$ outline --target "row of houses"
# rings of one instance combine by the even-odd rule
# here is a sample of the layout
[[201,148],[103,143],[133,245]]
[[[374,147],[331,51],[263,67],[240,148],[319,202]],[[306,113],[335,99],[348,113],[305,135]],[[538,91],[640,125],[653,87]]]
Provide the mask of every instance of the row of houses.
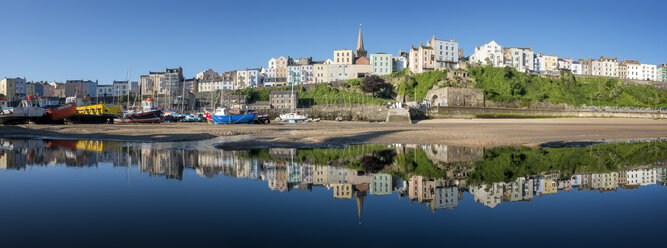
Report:
[[133,94],[138,87],[137,82],[128,83],[128,81],[114,81],[109,85],[99,85],[98,81],[86,80],[68,80],[65,82],[47,82],[43,81],[31,82],[26,82],[26,78],[4,78],[0,80],[0,95],[9,101],[17,101],[31,95],[37,97],[53,97],[62,98],[74,96],[89,97],[115,97],[124,95]]
[[525,48],[511,47],[504,47],[498,44],[494,40],[489,43],[476,47],[474,52],[469,58],[469,62],[486,65],[491,65],[495,67],[512,67],[521,72],[543,75],[557,75],[562,71],[569,71],[576,75],[611,77],[628,79],[667,82],[667,64],[656,65],[650,64],[644,64],[634,60],[622,60],[619,62],[618,58],[603,57],[574,60],[571,58],[560,58],[556,55],[546,55],[542,53],[534,53],[532,47]]
[[211,69],[198,73],[194,80],[198,86],[196,90],[200,92],[205,92],[219,90],[233,90],[246,87],[298,85],[341,81],[373,75],[385,75],[407,69],[414,73],[451,68],[458,68],[458,64],[462,55],[462,51],[455,40],[440,40],[433,37],[425,45],[421,44],[416,49],[413,45],[408,52],[399,51],[397,57],[389,53],[378,52],[369,55],[364,45],[361,27],[358,34],[356,50],[344,49],[334,49],[332,55],[333,59],[328,59],[321,61],[316,61],[311,57],[294,58],[281,56],[277,58],[270,58],[266,67],[251,68],[226,72],[219,74]]
[[656,65],[644,64],[634,60],[623,60],[619,62],[618,58],[601,57],[576,60],[534,52],[531,45],[527,48],[515,47],[504,47],[493,41],[475,48],[472,55],[465,57],[456,40],[441,40],[434,37],[416,47],[412,45],[407,53],[399,49],[397,56],[381,52],[369,54],[364,45],[361,26],[358,33],[356,50],[342,48],[333,50],[332,59],[317,61],[310,57],[295,58],[282,56],[269,59],[266,67],[249,68],[218,73],[211,69],[198,73],[192,78],[184,78],[182,67],[174,68],[167,68],[163,71],[153,72],[140,76],[140,82],[115,81],[111,84],[99,85],[97,81],[83,80],[69,80],[64,83],[26,82],[25,78],[6,78],[0,82],[0,93],[11,100],[29,95],[64,97],[78,95],[93,97],[100,96],[119,96],[139,93],[143,95],[182,95],[184,91],[197,92],[209,92],[217,90],[233,90],[252,87],[298,85],[341,81],[373,75],[385,75],[407,69],[412,73],[420,73],[439,70],[462,68],[466,63],[516,68],[520,72],[542,75],[557,75],[562,71],[568,71],[578,75],[584,75],[667,82],[667,64]]

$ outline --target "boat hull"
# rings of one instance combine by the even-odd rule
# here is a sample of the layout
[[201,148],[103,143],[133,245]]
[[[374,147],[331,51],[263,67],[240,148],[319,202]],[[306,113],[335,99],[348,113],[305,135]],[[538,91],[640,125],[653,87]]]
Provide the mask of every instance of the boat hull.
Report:
[[75,103],[67,103],[67,104],[50,109],[46,110],[45,113],[50,116],[50,119],[56,121],[54,120],[59,120],[75,115],[77,112],[77,108]]
[[123,117],[115,119],[114,122],[117,123],[158,123],[164,121],[165,118],[161,110],[154,110],[156,111],[145,112],[133,114],[124,115]]
[[257,118],[257,114],[255,113],[250,113],[250,114],[228,115],[211,115],[212,119],[215,124],[245,124],[254,123],[254,122]]

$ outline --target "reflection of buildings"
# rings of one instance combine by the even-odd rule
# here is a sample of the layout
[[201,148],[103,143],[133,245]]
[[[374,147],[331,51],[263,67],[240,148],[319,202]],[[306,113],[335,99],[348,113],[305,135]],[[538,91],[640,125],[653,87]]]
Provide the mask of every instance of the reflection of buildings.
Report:
[[456,208],[458,204],[458,201],[462,199],[462,195],[457,186],[448,186],[445,182],[441,180],[437,180],[435,189],[434,198],[429,204],[433,212],[437,209],[448,209],[452,210]]
[[343,167],[304,164],[295,154],[299,151],[292,149],[271,149],[269,162],[263,150],[259,159],[248,156],[248,152],[235,151],[158,149],[149,144],[128,146],[105,142],[48,140],[49,141],[32,140],[0,141],[0,169],[23,169],[29,166],[94,166],[109,163],[116,167],[137,166],[143,174],[181,180],[185,169],[193,169],[200,176],[210,178],[220,175],[266,181],[270,190],[289,191],[295,189],[311,191],[313,187],[322,186],[331,189],[334,197],[338,199],[355,199],[360,222],[365,197],[369,194],[377,196],[389,195],[396,190],[399,197],[408,196],[412,202],[424,203],[433,211],[440,209],[455,209],[466,191],[473,195],[474,201],[493,208],[504,201],[531,201],[533,197],[576,188],[580,190],[596,190],[602,192],[624,189],[632,189],[647,185],[667,183],[667,168],[664,163],[657,163],[650,166],[640,166],[616,172],[586,173],[572,175],[555,173],[523,176],[507,183],[499,182],[477,185],[469,185],[465,182],[468,172],[474,171],[475,165],[468,162],[477,157],[477,150],[468,148],[408,145],[394,147],[403,151],[422,149],[429,158],[443,162],[456,162],[439,168],[446,171],[448,180],[430,178],[407,174],[408,180],[385,173],[369,173]]
[[627,179],[627,184],[632,185],[640,185],[644,186],[645,185],[656,184],[656,178],[657,180],[656,173],[656,169],[654,168],[644,168],[642,169],[628,170],[626,175]]
[[591,176],[591,189],[603,191],[613,191],[617,190],[618,184],[618,172],[607,172],[605,173],[593,173]]
[[519,177],[513,182],[505,184],[503,199],[506,201],[530,201],[533,196],[533,179],[527,179],[523,177]]
[[501,204],[504,191],[504,183],[494,183],[490,185],[485,185],[471,186],[469,189],[470,193],[474,195],[475,202],[480,203],[486,206],[493,208],[499,204]]
[[344,199],[348,199],[352,198],[352,184],[333,184],[329,185],[333,188],[333,195],[335,198]]
[[411,200],[417,200],[418,203],[422,203],[433,199],[435,192],[435,180],[433,179],[425,178],[421,176],[414,176],[409,179],[408,195]]
[[483,157],[484,151],[484,147],[463,147],[457,146],[435,145],[426,145],[422,147],[425,152],[427,156],[430,160],[435,161],[447,163],[460,162],[470,162],[479,161]]
[[391,175],[385,174],[373,174],[371,177],[370,190],[369,194],[378,195],[384,195],[391,194],[392,190],[392,179]]

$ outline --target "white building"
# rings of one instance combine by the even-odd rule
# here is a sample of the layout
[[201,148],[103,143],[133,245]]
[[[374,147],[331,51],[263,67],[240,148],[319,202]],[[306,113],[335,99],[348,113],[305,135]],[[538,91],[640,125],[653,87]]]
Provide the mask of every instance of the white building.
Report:
[[638,80],[642,78],[642,66],[638,61],[630,60],[624,60],[622,61],[621,62],[621,67],[625,67],[623,75],[618,75],[622,77],[620,78],[629,79],[634,79]]
[[572,62],[571,69],[572,73],[577,75],[581,75],[582,73],[582,68],[580,63],[578,62]]
[[392,58],[392,71],[395,72],[399,72],[406,68],[408,68],[408,55],[401,54],[400,50],[399,52],[399,56],[395,57]]
[[474,53],[470,57],[470,61],[474,63],[489,64],[495,67],[502,67],[504,66],[503,62],[503,58],[502,47],[494,41],[488,43],[481,46],[476,46]]
[[15,84],[16,94],[18,96],[25,96],[26,94],[26,81],[25,77],[23,78],[18,78],[18,76],[15,80]]
[[116,96],[129,95],[131,88],[127,81],[114,81],[112,85],[113,87],[113,96]]
[[534,70],[534,53],[531,46],[528,48],[504,48],[503,50],[504,64],[511,67],[515,68],[517,71],[526,73]]
[[113,91],[114,93],[114,89],[113,85],[98,85],[97,87],[97,91],[96,96],[99,97],[110,97],[114,96]]
[[[276,70],[275,66],[272,68],[262,68],[261,71],[262,85],[267,87],[274,86],[275,86],[276,80]],[[271,64],[271,61],[268,63]]]
[[618,77],[618,62],[617,58],[610,58],[600,57],[600,59],[591,61],[592,67],[592,75],[597,76],[614,77]]
[[644,80],[653,81],[657,81],[657,67],[656,65],[646,64],[641,64],[641,69],[642,77],[639,79]]
[[435,52],[435,70],[442,70],[448,68],[453,68],[458,65],[459,59],[458,53],[459,49],[459,46],[456,40],[437,40],[434,35],[429,43],[428,41],[426,45],[433,48]]
[[642,186],[646,185],[655,184],[656,182],[656,169],[654,168],[648,169],[650,168],[644,168],[646,169],[641,169],[629,170],[625,173],[627,173],[627,184],[630,185],[642,185]]
[[541,53],[534,55],[534,70],[538,72],[545,71],[544,57],[545,56]]

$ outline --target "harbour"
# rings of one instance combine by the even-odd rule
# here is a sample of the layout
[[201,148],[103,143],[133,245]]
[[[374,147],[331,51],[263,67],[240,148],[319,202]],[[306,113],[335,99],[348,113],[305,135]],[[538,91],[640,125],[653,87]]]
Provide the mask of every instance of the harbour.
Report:
[[[542,231],[573,235],[587,229],[591,235],[578,236],[578,245],[611,245],[627,244],[629,238],[642,238],[645,244],[660,244],[659,234],[663,222],[667,175],[667,145],[661,140],[633,143],[613,143],[561,148],[497,148],[402,144],[380,145],[353,145],[338,149],[303,149],[281,148],[226,151],[195,143],[190,148],[174,143],[143,143],[81,140],[1,139],[0,144],[0,186],[10,189],[0,193],[1,198],[13,204],[3,204],[0,210],[3,244],[11,246],[37,246],[58,244],[66,239],[69,246],[95,245],[98,235],[125,237],[106,241],[104,245],[149,245],[209,245],[224,240],[226,244],[242,246],[264,246],[287,241],[296,246],[308,246],[332,235],[354,237],[358,245],[441,245],[444,232],[450,245],[486,246],[498,242],[495,238],[475,239],[480,231],[509,243],[539,242]],[[624,225],[636,225],[641,227],[624,231],[624,236],[613,235],[598,239]],[[348,239],[333,239],[324,246],[337,246],[349,243]],[[299,241],[292,240],[294,229],[288,227],[311,227],[299,229]],[[529,228],[536,222],[550,223],[539,229]],[[550,245],[566,245],[569,240],[553,240]],[[27,232],[38,238],[24,239],[18,234]],[[508,161],[505,157],[523,157],[523,161]],[[571,227],[573,219],[589,219]],[[637,207],[643,210],[629,216],[628,212]],[[169,239],[155,239],[154,235],[169,235]],[[509,235],[518,229],[523,231],[521,236]],[[587,163],[591,158],[599,163]]]

